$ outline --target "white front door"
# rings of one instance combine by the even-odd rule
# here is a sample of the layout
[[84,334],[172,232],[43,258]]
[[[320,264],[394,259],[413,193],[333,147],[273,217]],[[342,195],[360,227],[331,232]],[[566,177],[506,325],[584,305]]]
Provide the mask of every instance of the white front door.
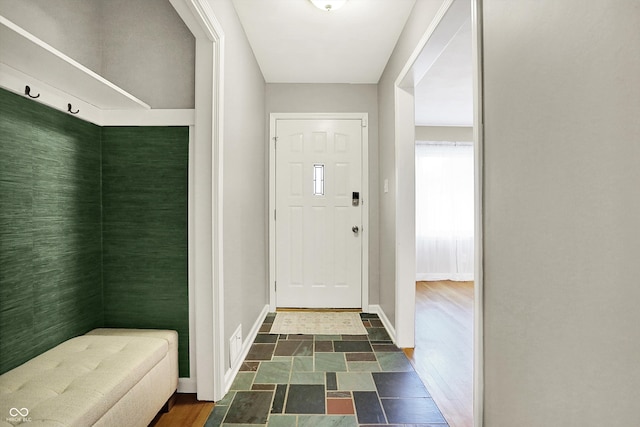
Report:
[[275,214],[276,266],[276,307],[327,308],[360,308],[362,304],[362,241],[361,237],[362,219],[362,135],[363,129],[361,120],[310,120],[278,119],[276,123],[275,186],[276,210]]

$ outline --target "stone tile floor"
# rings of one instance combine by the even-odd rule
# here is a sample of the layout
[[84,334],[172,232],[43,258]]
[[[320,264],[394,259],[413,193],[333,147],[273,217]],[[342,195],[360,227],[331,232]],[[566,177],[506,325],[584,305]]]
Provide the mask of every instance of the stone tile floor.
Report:
[[268,334],[276,314],[271,312],[265,320],[228,394],[215,407],[206,423],[205,427],[259,427],[336,427],[375,426],[447,427],[446,421],[403,352],[394,345],[377,315],[362,313],[361,317],[369,335],[280,335]]

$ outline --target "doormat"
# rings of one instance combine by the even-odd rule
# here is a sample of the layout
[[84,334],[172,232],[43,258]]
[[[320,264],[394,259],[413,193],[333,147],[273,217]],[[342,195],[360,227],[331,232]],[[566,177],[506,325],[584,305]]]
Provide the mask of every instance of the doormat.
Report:
[[271,328],[270,334],[295,334],[330,335],[367,335],[367,331],[364,326],[358,312],[304,312],[278,312]]

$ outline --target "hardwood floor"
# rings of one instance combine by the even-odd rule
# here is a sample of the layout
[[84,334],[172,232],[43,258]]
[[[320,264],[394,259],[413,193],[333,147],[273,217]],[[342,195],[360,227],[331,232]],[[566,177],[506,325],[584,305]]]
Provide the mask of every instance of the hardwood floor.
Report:
[[438,282],[418,282],[416,286],[416,348],[404,350],[451,427],[473,427],[473,301],[474,297],[473,282],[436,281]]
[[176,395],[176,400],[171,410],[167,413],[161,413],[151,422],[150,427],[203,427],[214,406],[214,402],[202,401],[198,401],[195,394],[179,394]]

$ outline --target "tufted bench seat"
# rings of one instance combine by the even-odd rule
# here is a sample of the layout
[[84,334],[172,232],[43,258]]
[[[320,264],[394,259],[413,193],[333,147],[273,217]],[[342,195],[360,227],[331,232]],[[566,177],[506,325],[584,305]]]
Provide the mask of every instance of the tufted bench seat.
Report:
[[177,332],[171,331],[111,329],[97,329],[85,335],[70,339],[14,369],[0,376],[0,426],[27,425],[50,426],[146,426],[173,394],[176,390],[178,377],[177,352]]

